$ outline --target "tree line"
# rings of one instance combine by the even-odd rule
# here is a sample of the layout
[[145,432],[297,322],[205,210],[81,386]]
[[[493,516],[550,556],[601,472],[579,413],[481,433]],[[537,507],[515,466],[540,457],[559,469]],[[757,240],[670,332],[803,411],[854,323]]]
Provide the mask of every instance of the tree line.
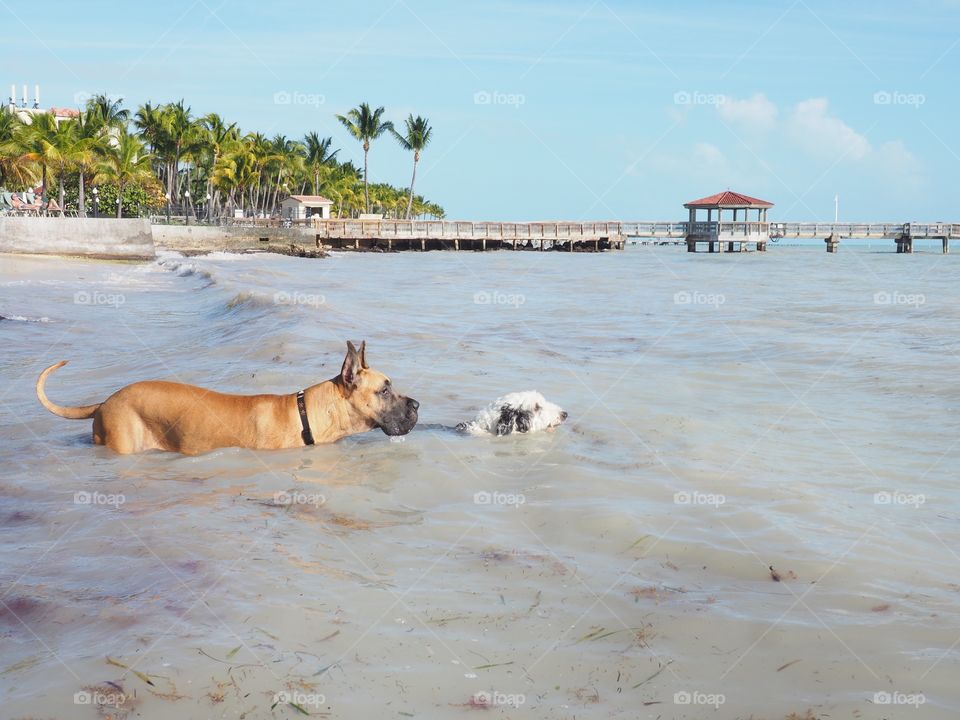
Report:
[[[332,139],[311,131],[298,141],[279,134],[271,138],[256,132],[244,133],[215,112],[195,117],[183,101],[161,104],[144,103],[133,113],[121,103],[102,94],[90,98],[75,118],[56,119],[52,113],[37,112],[27,115],[5,106],[0,112],[0,188],[16,191],[42,186],[44,197],[57,198],[60,211],[70,210],[83,217],[91,212],[91,190],[103,211],[137,215],[171,206],[194,217],[275,216],[284,197],[293,194],[322,195],[332,200],[335,217],[354,217],[363,212],[378,212],[393,218],[444,217],[444,209],[415,193],[416,171],[422,153],[431,140],[432,129],[427,118],[409,115],[399,130],[385,116],[385,109],[363,103],[337,118],[360,144],[363,151],[363,168],[339,159]],[[408,187],[368,182],[371,144],[384,135],[391,136],[412,155],[413,169]]]

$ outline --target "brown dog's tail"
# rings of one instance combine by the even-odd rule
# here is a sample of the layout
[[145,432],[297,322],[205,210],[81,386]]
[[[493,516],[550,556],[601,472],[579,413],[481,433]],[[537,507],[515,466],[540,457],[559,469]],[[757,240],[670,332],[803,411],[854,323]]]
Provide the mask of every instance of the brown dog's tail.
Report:
[[59,368],[67,364],[67,361],[62,361],[45,369],[40,375],[36,384],[36,390],[38,398],[42,405],[52,413],[64,418],[71,419],[85,419],[93,417],[96,411],[102,403],[98,403],[93,405],[74,407],[66,407],[55,404],[49,400],[44,391],[44,385],[48,375]]

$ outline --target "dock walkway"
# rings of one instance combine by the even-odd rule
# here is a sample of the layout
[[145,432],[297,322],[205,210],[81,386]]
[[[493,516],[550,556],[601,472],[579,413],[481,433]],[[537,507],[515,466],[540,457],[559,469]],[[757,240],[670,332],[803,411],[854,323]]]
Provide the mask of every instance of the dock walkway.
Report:
[[811,238],[823,238],[829,252],[836,252],[841,240],[888,239],[897,243],[897,252],[913,252],[913,240],[940,239],[945,253],[949,252],[949,239],[960,238],[960,223],[825,223],[730,221],[671,222],[667,221],[586,221],[501,222],[487,221],[329,219],[286,220],[251,218],[237,218],[219,226],[223,230],[235,229],[242,232],[262,234],[261,241],[269,241],[272,228],[294,233],[321,245],[340,249],[400,251],[405,250],[454,250],[477,251],[504,249],[515,250],[590,252],[624,248],[628,239],[685,242],[693,252],[699,244],[708,246],[711,252],[731,252],[747,249],[748,244],[755,244],[757,250],[765,250],[767,240]]

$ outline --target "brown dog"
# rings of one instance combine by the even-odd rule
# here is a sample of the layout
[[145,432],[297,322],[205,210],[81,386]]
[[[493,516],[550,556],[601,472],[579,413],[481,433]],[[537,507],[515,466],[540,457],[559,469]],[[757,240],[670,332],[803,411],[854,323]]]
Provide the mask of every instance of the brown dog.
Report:
[[389,435],[405,435],[417,424],[419,403],[414,399],[397,394],[386,376],[367,367],[364,341],[359,351],[349,341],[340,376],[289,395],[229,395],[185,384],[161,381],[138,382],[122,388],[101,403],[78,407],[64,407],[51,403],[44,391],[44,383],[50,373],[66,364],[64,360],[45,369],[37,381],[36,389],[39,400],[52,413],[68,419],[93,419],[93,441],[125,454],[157,449],[194,455],[222,447],[240,447],[256,449],[275,449],[299,447],[317,442],[330,443],[346,436],[379,428]]

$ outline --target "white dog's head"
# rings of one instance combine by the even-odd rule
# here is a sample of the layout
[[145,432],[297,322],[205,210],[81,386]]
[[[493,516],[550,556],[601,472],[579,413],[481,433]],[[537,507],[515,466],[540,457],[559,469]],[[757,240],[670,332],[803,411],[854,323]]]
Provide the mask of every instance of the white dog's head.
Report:
[[481,411],[473,421],[457,426],[460,430],[477,435],[482,434],[507,435],[517,432],[522,433],[535,432],[556,427],[567,419],[567,413],[558,406],[547,401],[538,391],[525,391],[508,394],[499,398]]

